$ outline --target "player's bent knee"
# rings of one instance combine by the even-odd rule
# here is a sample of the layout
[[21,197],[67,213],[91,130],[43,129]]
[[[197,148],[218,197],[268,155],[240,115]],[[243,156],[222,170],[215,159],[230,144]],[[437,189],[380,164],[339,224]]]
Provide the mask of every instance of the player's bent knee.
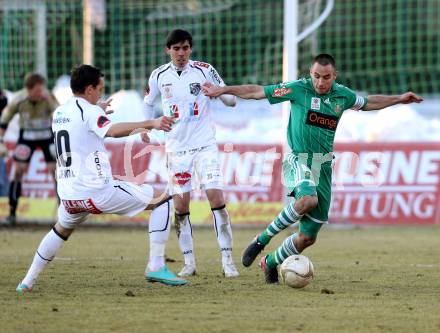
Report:
[[211,208],[214,209],[218,207],[224,206],[225,204],[223,193],[223,191],[219,189],[210,189],[206,190],[207,197],[209,201]]
[[315,196],[305,196],[306,200],[305,204],[308,210],[313,210],[318,204],[318,198]]
[[54,227],[53,228],[54,232],[61,238],[66,241],[72,233],[73,233],[74,229],[68,229],[64,227],[59,223],[56,223]]
[[[162,205],[166,204],[173,199],[172,198],[171,196],[164,196],[166,197],[161,200],[157,199],[157,198],[151,203],[146,207],[146,210],[152,210]],[[154,202],[155,201],[157,202]]]
[[300,214],[304,214],[309,212],[315,208],[318,204],[318,199],[316,196],[312,196],[306,195],[308,196],[304,196],[298,200],[297,201],[295,205],[295,210]]
[[153,192],[152,194],[153,196],[148,205],[147,209],[153,209],[158,206],[162,204],[171,198],[169,194],[167,192],[153,187]]
[[190,209],[189,205],[179,205],[175,203],[174,204],[174,209],[177,214],[189,214],[190,210]]
[[176,211],[177,212],[181,214],[189,212],[190,193],[188,192],[186,193],[173,195],[174,208]]
[[211,209],[215,209],[219,207],[225,206],[225,202],[223,198],[217,198],[213,200],[210,200],[210,203]]

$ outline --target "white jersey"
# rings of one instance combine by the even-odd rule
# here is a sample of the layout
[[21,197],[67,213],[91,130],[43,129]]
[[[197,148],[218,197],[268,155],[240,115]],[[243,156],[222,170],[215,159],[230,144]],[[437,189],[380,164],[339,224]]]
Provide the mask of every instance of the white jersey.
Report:
[[54,111],[52,125],[55,138],[55,144],[57,159],[57,185],[59,198],[68,200],[73,199],[91,198],[94,193],[99,193],[113,184],[112,172],[107,152],[104,145],[104,138],[111,124],[104,111],[98,105],[93,105],[81,97],[72,97],[67,103],[59,107]]
[[165,133],[165,143],[167,152],[172,152],[185,151],[210,145],[216,144],[215,135],[215,128],[210,111],[210,98],[205,96],[201,91],[203,83],[208,82],[218,86],[224,86],[225,84],[215,69],[211,65],[207,63],[190,60],[183,71],[179,75],[176,68],[171,62],[160,67],[154,70],[149,79],[149,84],[144,101],[147,110],[151,110],[156,98],[160,95],[162,103],[163,114],[167,116],[176,117],[176,122],[170,132]]

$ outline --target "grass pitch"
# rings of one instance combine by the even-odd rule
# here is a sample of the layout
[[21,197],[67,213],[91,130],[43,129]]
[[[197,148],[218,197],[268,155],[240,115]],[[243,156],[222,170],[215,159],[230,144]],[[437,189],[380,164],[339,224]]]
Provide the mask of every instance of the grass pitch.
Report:
[[[221,274],[220,257],[213,229],[196,229],[194,233],[199,275],[190,279],[191,285],[180,287],[170,287],[146,282],[143,277],[147,247],[145,230],[137,229],[122,230],[78,229],[43,274],[31,294],[20,296],[15,294],[15,287],[24,275],[39,243],[47,230],[0,229],[0,332],[272,332],[440,332],[440,256],[438,227],[392,227],[347,230],[323,229],[316,244],[304,253],[314,262],[316,277],[305,289],[296,290],[280,285],[264,285],[261,273],[255,264],[248,269],[238,265],[241,276],[235,279],[225,279]],[[234,231],[235,260],[239,265],[241,251],[260,229],[236,229]],[[173,231],[166,251],[169,257],[177,260],[168,266],[176,272],[183,263]],[[268,249],[273,249],[286,237],[286,232],[274,238]]]

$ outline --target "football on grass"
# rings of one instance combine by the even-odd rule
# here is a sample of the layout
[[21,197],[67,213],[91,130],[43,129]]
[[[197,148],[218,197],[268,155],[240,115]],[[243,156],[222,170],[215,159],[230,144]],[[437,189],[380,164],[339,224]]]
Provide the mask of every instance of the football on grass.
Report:
[[283,283],[288,286],[294,288],[302,288],[306,286],[313,279],[314,275],[314,268],[312,263],[308,257],[301,255],[292,255],[283,262],[280,267],[280,275]]

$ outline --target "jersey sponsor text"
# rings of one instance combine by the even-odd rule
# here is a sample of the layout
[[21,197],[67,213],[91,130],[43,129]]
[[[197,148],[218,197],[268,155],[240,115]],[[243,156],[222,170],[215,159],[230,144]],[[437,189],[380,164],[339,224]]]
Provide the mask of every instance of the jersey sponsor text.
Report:
[[195,66],[207,68],[208,68],[211,66],[207,63],[202,62],[198,61],[196,61],[193,63],[194,65]]
[[63,205],[68,213],[70,214],[74,214],[81,213],[85,212],[93,214],[100,214],[103,212],[97,208],[94,204],[92,200],[93,199],[86,199],[84,200],[62,200]]
[[315,111],[309,110],[307,114],[306,123],[307,124],[334,131],[336,131],[337,126],[338,122],[338,117],[321,113]]
[[292,92],[292,89],[290,88],[276,88],[273,93],[272,96],[275,97],[282,97]]

